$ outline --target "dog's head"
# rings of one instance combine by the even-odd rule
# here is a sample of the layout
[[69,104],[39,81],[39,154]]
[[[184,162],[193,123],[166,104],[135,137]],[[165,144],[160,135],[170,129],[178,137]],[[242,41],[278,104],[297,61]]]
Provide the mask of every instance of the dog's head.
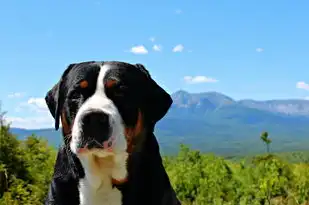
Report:
[[106,153],[107,151],[118,152],[125,151],[132,148],[132,145],[138,141],[140,136],[146,129],[153,131],[154,124],[161,119],[167,112],[172,103],[170,95],[166,92],[153,80],[148,72],[142,64],[130,64],[122,62],[93,62],[88,62],[78,63],[69,65],[62,75],[60,80],[47,94],[45,99],[51,114],[55,120],[55,128],[58,129],[61,121],[65,144],[70,148],[73,153],[78,154],[84,152]]

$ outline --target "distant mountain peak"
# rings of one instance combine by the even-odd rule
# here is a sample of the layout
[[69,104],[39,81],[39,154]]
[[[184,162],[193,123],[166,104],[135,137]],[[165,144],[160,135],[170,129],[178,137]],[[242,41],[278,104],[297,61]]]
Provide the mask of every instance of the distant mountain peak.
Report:
[[170,95],[177,97],[178,96],[180,96],[188,95],[192,94],[184,90],[179,90],[175,92]]
[[286,99],[278,100],[274,99],[268,100],[260,100],[246,99],[237,101],[230,97],[226,95],[219,92],[213,91],[195,93],[191,93],[184,90],[180,90],[172,94],[172,96],[174,103],[174,107],[185,108],[192,110],[198,108],[198,112],[208,111],[211,110],[215,110],[228,105],[235,105],[253,109],[266,111],[276,113],[280,113],[292,115],[300,115],[309,116],[309,100],[293,99]]
[[179,90],[175,92],[171,95],[175,97],[180,96],[194,96],[209,97],[213,96],[226,98],[231,100],[233,101],[235,100],[230,97],[222,93],[216,91],[212,91],[200,92],[193,93],[183,90]]
[[173,107],[183,108],[188,109],[192,111],[203,112],[207,112],[212,111],[222,106],[232,104],[236,102],[231,98],[230,97],[218,92],[213,91],[207,92],[194,93],[190,93],[184,90],[180,90],[172,94],[173,102]]

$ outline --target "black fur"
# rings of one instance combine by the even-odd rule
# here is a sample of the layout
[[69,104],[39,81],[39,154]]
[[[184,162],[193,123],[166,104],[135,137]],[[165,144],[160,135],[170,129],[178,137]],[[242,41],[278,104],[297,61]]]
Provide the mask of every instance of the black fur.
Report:
[[[118,83],[113,87],[106,90],[106,94],[114,103],[117,107],[127,126],[134,126],[137,117],[138,109],[140,109],[144,115],[144,123],[145,131],[140,135],[139,149],[134,150],[129,159],[128,164],[128,182],[116,187],[122,192],[123,198],[123,205],[180,205],[163,165],[157,140],[153,133],[156,122],[158,121],[166,114],[172,103],[170,95],[161,88],[151,77],[149,73],[143,65],[139,64],[134,65],[122,62],[87,62],[81,63],[71,64],[65,71],[60,80],[47,94],[45,100],[52,115],[55,119],[55,129],[59,129],[59,117],[61,112],[66,112],[67,122],[72,123],[78,109],[88,97],[90,97],[94,92],[100,66],[105,63],[109,64],[111,68],[105,76],[104,80],[115,79]],[[45,205],[79,205],[79,197],[78,184],[80,179],[84,177],[84,170],[78,158],[71,152],[66,142],[59,150],[54,169],[54,173]],[[82,92],[78,90],[77,84],[80,80],[86,78],[90,84],[88,89]]]

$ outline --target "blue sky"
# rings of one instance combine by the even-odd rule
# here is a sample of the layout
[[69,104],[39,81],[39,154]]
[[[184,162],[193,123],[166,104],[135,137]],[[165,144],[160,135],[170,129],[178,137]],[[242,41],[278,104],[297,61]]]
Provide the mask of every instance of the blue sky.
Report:
[[111,0],[107,1],[101,0],[26,0],[0,0],[0,72],[1,80],[0,99],[14,126],[33,128],[52,126],[52,122],[43,100],[45,94],[58,80],[68,63],[91,60],[117,60],[144,64],[159,83],[170,92],[182,89],[192,92],[213,91],[221,92],[236,99],[251,98],[258,100],[281,98],[296,98],[303,99],[309,96],[309,25],[309,1],[265,0],[256,1],[234,0],[217,1],[197,0],[186,1],[166,0],[147,1],[137,0]]

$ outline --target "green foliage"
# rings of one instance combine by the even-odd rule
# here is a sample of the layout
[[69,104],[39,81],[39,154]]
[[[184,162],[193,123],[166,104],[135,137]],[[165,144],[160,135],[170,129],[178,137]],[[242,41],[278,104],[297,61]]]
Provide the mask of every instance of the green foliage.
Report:
[[44,140],[35,136],[29,136],[26,140],[22,141],[17,140],[16,136],[12,135],[9,131],[9,126],[6,125],[1,117],[0,138],[0,205],[38,205],[42,204],[48,188],[53,170],[53,166],[56,154],[55,150],[47,146],[47,141]]
[[263,132],[260,137],[263,142],[265,143],[267,151],[268,154],[269,152],[269,146],[272,141],[268,136],[269,136],[268,133],[269,132]]
[[255,157],[250,160],[244,160],[240,162],[234,162],[217,157],[211,154],[202,154],[198,151],[192,150],[182,144],[179,153],[177,157],[164,157],[164,164],[179,198],[186,204],[199,205],[213,204],[224,205],[241,204],[239,205],[290,204],[304,204],[309,202],[309,165],[304,163],[298,164],[291,164],[279,158],[278,156],[269,154]]

